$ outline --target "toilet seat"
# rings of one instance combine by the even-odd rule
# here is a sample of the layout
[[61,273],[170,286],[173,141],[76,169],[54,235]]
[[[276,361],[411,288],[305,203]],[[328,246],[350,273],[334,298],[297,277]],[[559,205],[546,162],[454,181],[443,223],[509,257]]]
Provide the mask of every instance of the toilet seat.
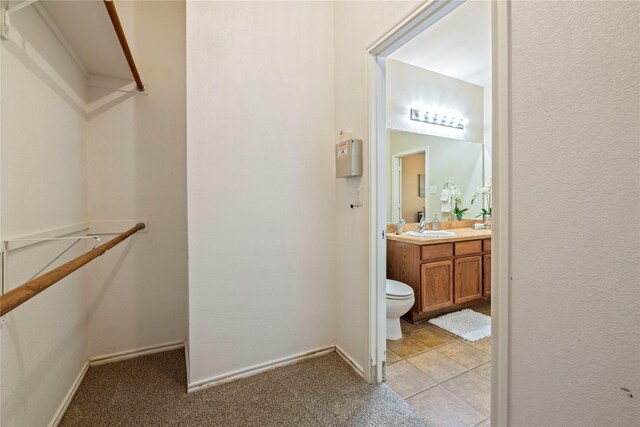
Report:
[[410,299],[414,297],[414,293],[411,287],[404,283],[393,280],[387,279],[386,282],[386,298],[394,300],[405,300]]
[[388,300],[408,300],[413,298],[414,297],[413,293],[412,295],[399,297],[387,295],[386,298]]

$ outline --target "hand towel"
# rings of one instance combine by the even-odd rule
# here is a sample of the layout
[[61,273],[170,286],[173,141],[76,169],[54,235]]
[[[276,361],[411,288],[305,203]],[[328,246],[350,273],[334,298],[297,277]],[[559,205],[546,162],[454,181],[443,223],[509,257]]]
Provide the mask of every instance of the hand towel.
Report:
[[439,199],[443,202],[449,202],[450,194],[450,190],[446,189],[443,189],[441,195],[441,199]]
[[451,211],[451,206],[449,202],[448,201],[446,202],[443,201],[441,204],[441,212],[446,213],[452,212]]

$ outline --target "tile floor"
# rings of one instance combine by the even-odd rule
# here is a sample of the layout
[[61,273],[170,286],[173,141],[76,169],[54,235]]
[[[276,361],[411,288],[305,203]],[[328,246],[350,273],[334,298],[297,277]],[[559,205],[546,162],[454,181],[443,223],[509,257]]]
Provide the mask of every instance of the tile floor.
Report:
[[[387,341],[387,363],[386,378],[387,384],[411,405],[419,413],[436,427],[455,426],[468,427],[490,426],[491,354],[491,337],[472,343],[466,342],[459,337],[428,323],[411,324],[402,320],[403,338],[397,341]],[[490,315],[490,304],[471,308],[483,314]]]

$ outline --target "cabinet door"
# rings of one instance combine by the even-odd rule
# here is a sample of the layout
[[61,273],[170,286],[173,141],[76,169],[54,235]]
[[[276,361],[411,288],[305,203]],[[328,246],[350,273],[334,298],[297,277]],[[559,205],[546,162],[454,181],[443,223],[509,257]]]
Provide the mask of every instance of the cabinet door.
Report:
[[486,298],[491,295],[491,254],[484,255],[483,272],[483,296]]
[[454,285],[455,299],[456,304],[465,302],[480,298],[482,298],[482,255],[476,256],[458,258],[454,260],[455,266],[455,281]]
[[420,311],[424,312],[448,306],[453,305],[453,260],[447,260],[444,261],[421,264],[421,292]]

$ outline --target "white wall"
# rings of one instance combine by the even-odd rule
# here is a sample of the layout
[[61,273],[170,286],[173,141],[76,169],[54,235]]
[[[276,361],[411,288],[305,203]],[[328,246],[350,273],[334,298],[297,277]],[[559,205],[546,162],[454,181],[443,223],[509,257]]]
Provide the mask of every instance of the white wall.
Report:
[[[1,172],[2,237],[9,239],[80,223],[87,221],[85,145],[85,122],[82,109],[85,92],[84,77],[48,28],[31,7],[12,17],[11,40],[1,42],[2,67],[1,72],[2,89]],[[47,425],[87,360],[87,332],[85,310],[86,271],[78,271],[8,315],[7,321],[0,329],[1,413],[1,426]],[[11,290],[25,282],[71,243],[38,244],[9,252],[7,257],[5,291]],[[84,244],[80,243],[62,257],[55,266],[83,252]]]
[[[117,7],[145,84],[149,85],[149,95],[128,95],[108,90],[87,89],[87,80],[31,6],[12,16],[11,41],[2,41],[2,118],[1,175],[2,237],[8,239],[80,223],[144,219],[149,220],[148,233],[139,234],[12,312],[1,331],[2,425],[47,425],[52,419],[88,358],[186,340],[187,329],[186,160],[185,7],[183,2],[124,2]],[[5,291],[24,283],[69,244],[49,242],[9,252]],[[49,269],[89,249],[90,245],[78,244]],[[90,76],[90,83],[122,85],[119,81]],[[113,225],[112,230],[122,232],[122,225]]]
[[[337,344],[365,370],[368,365],[368,315],[369,309],[368,288],[369,202],[368,198],[369,172],[368,166],[369,146],[369,96],[367,79],[368,73],[366,48],[387,31],[403,17],[417,6],[420,2],[336,2],[334,6],[335,104],[335,130],[352,131],[354,137],[363,139],[364,172],[362,177],[335,181],[336,202],[336,248],[337,320]],[[364,208],[352,209],[348,206],[354,201],[356,189],[361,186],[363,190]]]
[[129,220],[149,220],[148,233],[140,233],[89,266],[91,285],[89,291],[89,353],[92,357],[185,340],[187,333],[187,280],[186,165],[185,9],[185,3],[176,1],[142,1],[118,3],[119,14],[144,82],[148,87],[148,95],[120,95],[113,98],[110,90],[92,88],[90,92],[91,111],[88,126],[89,214],[92,221]]
[[189,340],[191,384],[213,379],[231,372],[335,343],[336,276],[335,271],[335,190],[333,94],[333,3],[324,2],[251,2],[188,2],[187,7],[187,65],[189,252]]
[[[640,271],[638,233],[630,230],[628,221],[608,221],[591,205],[595,193],[602,198],[600,211],[621,213],[632,222],[639,217],[638,168],[638,26],[638,3],[555,3],[513,2],[513,60],[512,267],[510,416],[512,425],[634,425],[638,423],[637,392],[640,388],[638,370],[640,365],[638,296]],[[336,87],[336,129],[349,129],[368,140],[365,46],[404,14],[398,4],[346,2],[335,5]],[[358,183],[353,181],[337,184],[339,302],[338,341],[363,364],[366,358],[368,204],[356,213],[346,207]],[[629,387],[637,395],[632,400],[619,387]],[[607,232],[593,234],[599,227]],[[368,177],[364,173],[365,195]]]
[[[486,90],[481,86],[388,58],[386,62],[386,103],[387,127],[398,130],[437,137],[436,141],[459,140],[485,144],[485,162],[484,175],[482,169],[482,157],[480,157],[481,178],[479,183],[473,183],[472,188],[467,185],[463,190],[467,199],[465,207],[469,207],[470,195],[487,179],[491,178],[491,87]],[[410,108],[427,109],[433,108],[437,111],[451,111],[469,121],[463,130],[444,127],[410,120],[409,115]],[[439,206],[432,202],[428,218],[432,219],[436,212],[442,217]],[[474,218],[479,208],[469,210],[467,218]],[[437,166],[439,158],[433,157],[432,165]],[[438,185],[440,190],[442,183],[431,182]],[[476,201],[476,207],[482,205]],[[487,8],[482,8],[485,13]]]
[[[640,71],[639,30],[640,2],[512,2],[512,78],[511,234],[510,381],[510,425],[623,426],[640,425],[640,309],[640,243],[637,222],[640,217],[639,167],[640,163]],[[632,389],[633,400],[620,387]]]
[[[401,62],[389,58],[386,62],[386,88],[387,100],[386,105],[387,127],[394,129],[455,139],[482,143],[484,138],[483,87]],[[468,122],[462,130],[410,120],[410,108],[440,112],[452,112],[458,117],[466,118]]]

